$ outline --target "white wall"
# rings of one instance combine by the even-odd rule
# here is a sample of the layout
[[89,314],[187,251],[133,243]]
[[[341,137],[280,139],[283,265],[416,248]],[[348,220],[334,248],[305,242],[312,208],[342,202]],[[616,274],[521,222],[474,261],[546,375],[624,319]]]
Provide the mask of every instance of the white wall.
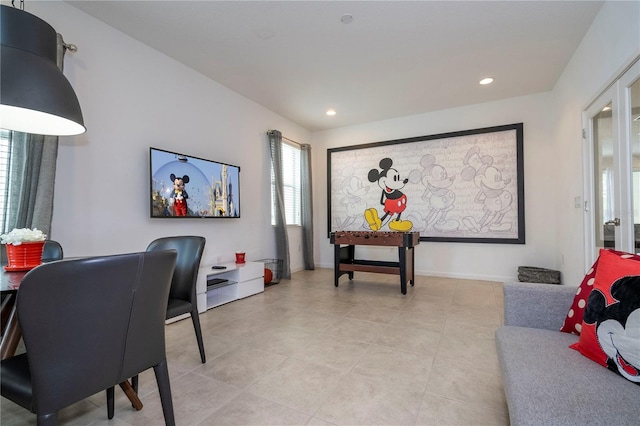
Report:
[[[57,2],[27,2],[27,11],[49,22],[68,42],[78,45],[78,53],[66,55],[65,72],[79,97],[88,131],[84,135],[61,138],[59,151],[51,238],[60,241],[67,256],[96,255],[144,250],[149,242],[157,237],[181,234],[204,235],[207,241],[203,262],[214,263],[232,259],[236,250],[245,250],[249,260],[274,257],[273,231],[270,225],[268,152],[266,133],[267,129],[278,129],[291,138],[301,142],[310,141],[310,133],[301,127],[231,91],[227,88],[64,3]],[[148,150],[152,146],[241,166],[241,219],[201,219],[167,220],[149,218],[149,193]],[[301,261],[293,257],[292,268],[300,268]]]
[[[85,135],[61,138],[51,238],[61,241],[68,256],[91,255],[143,250],[151,239],[165,235],[198,234],[208,238],[205,260],[212,263],[229,259],[237,249],[247,250],[249,259],[274,257],[273,236],[270,224],[266,130],[276,128],[295,141],[312,141],[316,265],[333,268],[332,248],[327,238],[326,185],[326,148],[521,122],[524,126],[526,245],[443,243],[421,243],[416,250],[418,273],[493,280],[513,279],[520,264],[562,269],[564,283],[578,285],[584,270],[583,213],[572,205],[575,195],[582,195],[581,110],[633,55],[637,54],[640,43],[640,2],[606,3],[552,92],[310,134],[306,130],[62,2],[27,2],[26,10],[46,20],[71,43],[78,45],[79,52],[66,55],[65,72],[80,98],[88,131]],[[148,146],[159,147],[241,166],[242,219],[236,220],[152,220],[148,218]],[[301,269],[296,230],[291,231],[292,270]],[[390,254],[386,248],[372,254],[383,258]]]
[[[315,151],[314,167],[316,171],[314,178],[316,230],[316,262],[328,267],[332,265],[332,248],[327,239],[326,149],[343,146],[521,122],[524,122],[525,198],[526,245],[504,245],[424,242],[416,248],[416,272],[420,274],[495,280],[515,279],[518,265],[529,265],[562,270],[564,284],[579,285],[585,270],[583,233],[584,213],[574,207],[574,197],[583,195],[581,113],[587,102],[615,77],[621,66],[637,55],[640,47],[640,2],[606,2],[553,90],[547,93],[373,123],[314,134],[312,139]],[[373,253],[372,257],[394,256],[387,248]]]
[[[315,228],[317,263],[330,268],[333,264],[333,248],[327,237],[327,201],[326,150],[330,148],[396,139],[524,122],[525,215],[526,245],[498,244],[423,242],[416,248],[416,273],[422,275],[433,275],[492,280],[505,280],[515,278],[519,264],[555,268],[555,245],[556,221],[553,214],[554,192],[551,130],[548,109],[550,94],[545,93],[536,95],[400,118],[313,134],[314,158],[314,199],[316,224]],[[390,261],[398,256],[394,247],[364,251],[359,257],[381,258],[386,256]]]
[[607,2],[603,6],[553,90],[555,100],[553,116],[555,120],[553,138],[555,142],[555,157],[560,161],[557,165],[556,206],[556,215],[558,219],[557,252],[560,259],[564,257],[563,274],[568,284],[579,285],[585,272],[595,259],[585,259],[585,243],[583,239],[583,229],[585,221],[585,214],[582,209],[575,209],[573,199],[577,196],[583,197],[583,147],[581,113],[590,102],[610,83],[617,78],[623,67],[640,54],[640,1],[632,2]]

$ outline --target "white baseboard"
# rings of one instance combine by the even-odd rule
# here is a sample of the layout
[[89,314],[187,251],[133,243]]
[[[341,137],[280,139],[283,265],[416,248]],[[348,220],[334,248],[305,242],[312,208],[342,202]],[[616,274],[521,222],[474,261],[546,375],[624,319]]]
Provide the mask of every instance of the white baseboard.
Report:
[[[437,271],[432,271],[420,269],[416,269],[415,274],[419,276],[430,276],[448,278],[453,278],[471,280],[475,280],[499,282],[506,282],[517,281],[517,276],[483,275],[485,274],[470,274],[456,273]],[[316,264],[315,268],[321,268],[334,269],[334,264]]]

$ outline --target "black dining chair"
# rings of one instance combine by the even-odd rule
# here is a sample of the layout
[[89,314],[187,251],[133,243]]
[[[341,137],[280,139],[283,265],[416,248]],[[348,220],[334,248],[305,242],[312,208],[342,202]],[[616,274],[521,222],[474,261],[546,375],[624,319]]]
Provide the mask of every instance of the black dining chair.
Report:
[[52,240],[46,240],[43,247],[42,262],[45,263],[49,262],[63,259],[63,250],[61,245],[59,242]]
[[38,426],[57,424],[57,412],[61,409],[106,389],[109,418],[113,417],[113,387],[133,376],[153,367],[156,377],[166,425],[175,425],[165,348],[165,319],[169,290],[177,256],[176,251],[158,251],[69,260],[44,264],[26,273],[18,292],[17,310],[26,352],[0,362],[0,386],[2,396],[37,414]]
[[[206,358],[198,312],[196,292],[196,286],[200,262],[206,242],[205,237],[195,236],[171,236],[157,239],[151,242],[146,250],[150,251],[165,250],[171,249],[176,250],[178,254],[176,266],[171,285],[167,308],[166,319],[170,319],[185,314],[189,313],[193,323],[202,363],[206,363]],[[137,389],[137,383],[134,383],[134,389]]]

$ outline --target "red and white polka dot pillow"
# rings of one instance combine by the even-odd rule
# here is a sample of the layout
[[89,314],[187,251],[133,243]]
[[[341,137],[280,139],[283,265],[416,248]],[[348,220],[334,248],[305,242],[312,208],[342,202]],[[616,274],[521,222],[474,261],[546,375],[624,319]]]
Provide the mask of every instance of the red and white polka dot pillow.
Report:
[[578,335],[580,334],[584,311],[586,306],[586,302],[593,287],[598,262],[598,258],[587,272],[580,285],[577,289],[576,295],[565,319],[560,331]]
[[[586,274],[577,290],[576,295],[563,324],[560,331],[573,334],[580,335],[585,308],[594,283],[599,259],[598,258]],[[613,250],[608,250],[608,251],[621,257],[633,260],[640,261],[640,257],[634,254]]]

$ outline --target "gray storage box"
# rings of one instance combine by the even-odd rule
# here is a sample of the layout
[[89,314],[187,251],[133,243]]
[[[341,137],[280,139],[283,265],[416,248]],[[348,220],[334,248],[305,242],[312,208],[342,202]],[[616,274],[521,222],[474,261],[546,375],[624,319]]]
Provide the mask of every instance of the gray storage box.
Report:
[[518,269],[518,280],[521,282],[538,283],[557,284],[561,283],[560,271],[552,270],[543,268],[526,266],[519,266]]

